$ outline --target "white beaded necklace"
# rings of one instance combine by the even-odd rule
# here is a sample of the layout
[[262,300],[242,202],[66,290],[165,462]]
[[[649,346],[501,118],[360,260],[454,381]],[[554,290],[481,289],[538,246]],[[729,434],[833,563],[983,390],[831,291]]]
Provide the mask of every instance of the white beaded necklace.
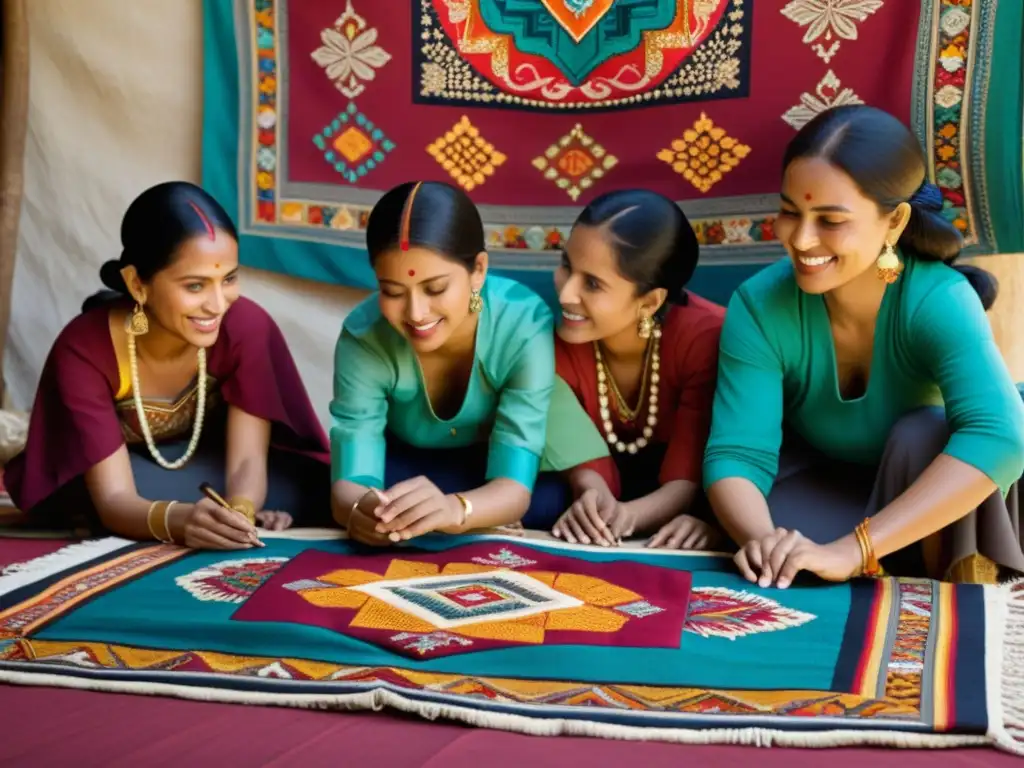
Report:
[[178,460],[168,461],[159,453],[152,435],[142,401],[135,337],[130,332],[127,337],[128,341],[129,363],[132,382],[134,402],[141,430],[149,452],[158,465],[169,470],[177,470],[184,466],[193,456],[198,446],[204,420],[206,399],[206,353],[204,348],[199,348],[197,355],[198,365],[198,397],[191,439],[185,452]]
[[[597,372],[600,413],[607,441],[620,453],[626,452],[634,454],[648,445],[657,424],[659,382],[660,378],[660,340],[662,333],[660,326],[653,328],[652,350],[649,358],[651,367],[646,424],[643,428],[642,435],[632,442],[626,443],[619,438],[614,430],[609,404],[608,387],[610,372],[606,368],[598,342],[594,342],[596,368]],[[638,414],[643,412],[643,391],[641,391],[637,410]]]

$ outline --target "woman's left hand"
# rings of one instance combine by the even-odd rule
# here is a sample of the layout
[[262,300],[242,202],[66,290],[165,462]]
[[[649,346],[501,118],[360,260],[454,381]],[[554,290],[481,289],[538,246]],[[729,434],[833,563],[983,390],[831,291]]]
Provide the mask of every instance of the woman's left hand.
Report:
[[378,519],[377,531],[389,535],[392,541],[403,541],[429,532],[461,525],[464,515],[462,505],[455,497],[446,495],[426,477],[420,476],[399,483],[384,491],[390,502],[377,508],[374,512]]
[[788,531],[784,537],[776,544],[770,555],[768,567],[774,578],[775,585],[780,588],[787,588],[801,570],[810,572],[827,581],[838,582],[847,581],[858,573],[862,565],[860,549],[855,541],[851,544],[848,540],[840,539],[825,545],[818,544],[804,537],[797,531]]
[[258,526],[271,531],[280,531],[290,528],[293,524],[293,518],[289,513],[280,511],[273,511],[263,510],[255,514],[256,522]]
[[715,527],[693,516],[681,514],[664,525],[647,543],[647,548],[658,548],[697,551],[705,551],[711,549],[719,543],[719,532]]

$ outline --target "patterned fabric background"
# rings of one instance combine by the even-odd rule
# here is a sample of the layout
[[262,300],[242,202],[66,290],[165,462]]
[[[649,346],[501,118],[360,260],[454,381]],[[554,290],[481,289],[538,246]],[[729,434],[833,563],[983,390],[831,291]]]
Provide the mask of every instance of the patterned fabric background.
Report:
[[[1021,211],[1020,46],[997,50],[996,21],[1019,22],[1020,4],[955,0],[793,0],[779,3],[750,0],[337,0],[310,3],[297,0],[207,0],[207,106],[204,171],[206,185],[234,207],[246,239],[242,258],[251,265],[327,281],[372,286],[362,237],[369,209],[382,191],[410,179],[446,180],[465,188],[482,209],[495,266],[547,290],[558,249],[581,206],[600,192],[639,185],[678,199],[693,221],[706,255],[695,288],[714,296],[782,252],[772,233],[781,154],[795,130],[830,105],[868,103],[889,110],[914,127],[932,159],[931,174],[944,192],[947,213],[976,253],[1021,247],[998,237],[992,213]],[[1000,84],[1017,107],[986,105],[983,95]],[[1016,127],[1015,142],[985,142],[990,131]]]

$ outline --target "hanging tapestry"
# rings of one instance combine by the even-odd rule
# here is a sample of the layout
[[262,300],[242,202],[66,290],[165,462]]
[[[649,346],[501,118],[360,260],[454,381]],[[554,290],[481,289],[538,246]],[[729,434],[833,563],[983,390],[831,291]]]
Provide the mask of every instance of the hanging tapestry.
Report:
[[560,248],[579,209],[602,191],[647,187],[681,202],[704,247],[694,289],[721,300],[739,280],[783,253],[773,233],[782,152],[797,128],[834,105],[866,103],[888,110],[913,127],[930,157],[929,173],[943,191],[946,217],[963,232],[970,253],[1023,250],[1020,3],[952,0],[530,0],[326,0],[206,0],[204,182],[239,222],[245,264],[315,279],[370,288],[374,284],[363,246],[368,211],[383,191],[408,180],[444,180],[464,188],[482,210],[493,266],[548,292]]
[[266,548],[244,552],[209,552],[109,538],[73,546],[0,575],[0,682],[153,694],[205,700],[299,707],[353,709],[384,707],[525,733],[689,742],[801,746],[884,745],[910,747],[989,745],[1024,754],[1020,722],[1022,593],[1008,586],[953,585],[914,579],[861,580],[832,585],[805,579],[785,590],[757,588],[738,576],[728,556],[628,548],[611,551],[541,540],[493,536],[432,536],[398,549],[372,550],[349,543],[338,530],[265,535]]

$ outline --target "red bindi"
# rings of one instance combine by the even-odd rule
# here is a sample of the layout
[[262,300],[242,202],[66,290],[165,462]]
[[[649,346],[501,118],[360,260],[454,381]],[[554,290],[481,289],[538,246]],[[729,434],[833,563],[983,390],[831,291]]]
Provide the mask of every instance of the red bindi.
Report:
[[409,271],[408,269],[408,275],[411,277],[415,276],[415,270],[410,269]]
[[806,193],[804,197],[806,201],[810,201],[812,200],[812,196],[810,193]]

